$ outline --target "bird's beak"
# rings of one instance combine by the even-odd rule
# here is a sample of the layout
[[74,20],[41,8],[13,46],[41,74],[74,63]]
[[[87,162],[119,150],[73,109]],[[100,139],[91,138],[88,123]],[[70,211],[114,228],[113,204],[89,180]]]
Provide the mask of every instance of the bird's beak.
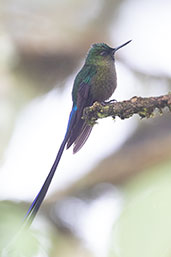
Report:
[[115,48],[113,48],[113,53],[114,53],[121,48],[125,46],[133,40],[130,40],[125,43]]

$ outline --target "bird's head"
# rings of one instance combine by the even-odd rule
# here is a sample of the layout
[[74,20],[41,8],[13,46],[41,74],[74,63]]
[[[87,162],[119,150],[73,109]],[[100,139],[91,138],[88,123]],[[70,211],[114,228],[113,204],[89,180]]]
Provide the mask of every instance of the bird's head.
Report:
[[112,48],[107,45],[108,44],[102,43],[97,43],[92,45],[89,51],[86,59],[86,63],[98,64],[100,62],[113,62],[114,60],[114,56],[115,52],[126,45],[132,41],[130,40],[125,43],[115,48]]

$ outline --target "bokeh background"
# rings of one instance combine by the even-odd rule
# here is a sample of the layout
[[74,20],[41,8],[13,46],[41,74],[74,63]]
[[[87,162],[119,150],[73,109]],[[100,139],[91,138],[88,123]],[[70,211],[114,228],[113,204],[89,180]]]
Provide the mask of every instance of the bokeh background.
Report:
[[45,201],[30,230],[11,246],[9,242],[21,225],[24,216],[31,202],[37,194],[49,171],[64,136],[71,105],[71,92],[74,78],[83,64],[88,49],[92,43],[104,42],[113,47],[132,39],[129,45],[117,52],[116,61],[118,80],[118,87],[112,98],[119,100],[128,99],[133,96],[156,96],[168,93],[171,88],[171,33],[170,29],[171,19],[171,0],[146,0],[142,1],[130,0],[64,0],[30,0],[1,0],[0,5],[0,244],[1,256],[70,257],[171,257],[171,117],[167,109],[162,117],[157,111],[153,118],[140,120],[137,116],[121,121],[118,117],[115,121],[110,118],[99,121],[86,144],[77,155],[72,155],[72,149],[65,151]]

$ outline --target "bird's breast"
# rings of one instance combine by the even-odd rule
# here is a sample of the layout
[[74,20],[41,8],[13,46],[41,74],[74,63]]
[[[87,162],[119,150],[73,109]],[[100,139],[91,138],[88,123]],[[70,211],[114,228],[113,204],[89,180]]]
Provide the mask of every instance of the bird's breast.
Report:
[[111,96],[116,88],[116,75],[115,66],[113,65],[108,66],[104,65],[105,66],[99,66],[97,67],[97,71],[95,75],[92,79],[91,84],[90,93],[93,100],[93,101],[97,101],[101,102],[106,100],[111,97]]

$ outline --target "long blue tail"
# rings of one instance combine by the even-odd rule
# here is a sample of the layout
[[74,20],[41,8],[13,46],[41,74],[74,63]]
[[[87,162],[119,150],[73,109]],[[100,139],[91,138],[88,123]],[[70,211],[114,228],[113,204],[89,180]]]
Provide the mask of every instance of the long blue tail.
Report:
[[63,141],[60,147],[55,160],[51,169],[41,189],[36,197],[32,203],[29,209],[24,218],[24,222],[27,227],[29,227],[33,221],[43,201],[45,197],[52,180],[53,176],[54,176],[55,172],[60,160],[66,144],[68,140],[70,132],[72,128],[74,121],[75,114],[77,109],[76,106],[74,106],[71,111],[69,119],[66,133]]

